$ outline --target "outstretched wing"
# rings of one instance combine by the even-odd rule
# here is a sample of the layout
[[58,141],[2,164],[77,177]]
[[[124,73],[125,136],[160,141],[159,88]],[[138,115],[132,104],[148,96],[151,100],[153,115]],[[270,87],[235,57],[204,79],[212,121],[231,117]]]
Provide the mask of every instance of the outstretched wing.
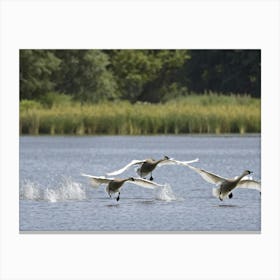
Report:
[[107,175],[112,176],[117,175],[122,173],[130,167],[134,165],[141,164],[145,162],[145,160],[132,160],[131,162],[122,168],[118,170],[108,173],[107,174]]
[[193,160],[180,162],[180,164],[187,165],[191,163],[198,162],[199,160],[199,158],[197,158]]
[[99,176],[94,176],[85,174],[81,174],[82,176],[90,178],[92,185],[92,186],[96,188],[100,186],[99,185],[108,183],[114,179],[110,178],[106,178],[103,176],[97,177]]
[[168,159],[166,159],[159,163],[158,166],[169,165],[185,165],[185,166],[191,163],[198,162],[199,160],[198,158],[193,160],[187,161],[179,161],[172,158]]
[[259,191],[260,193],[261,191],[261,183],[254,180],[240,180],[236,187],[241,188],[254,189]]
[[158,184],[154,182],[149,181],[149,180],[138,178],[134,178],[134,181],[130,180],[131,181],[126,181],[128,182],[145,188],[154,189],[161,187],[163,187],[163,185]]
[[194,167],[190,165],[188,165],[188,167],[196,172],[206,181],[210,183],[218,185],[224,181],[228,179],[225,178],[215,174],[199,168]]

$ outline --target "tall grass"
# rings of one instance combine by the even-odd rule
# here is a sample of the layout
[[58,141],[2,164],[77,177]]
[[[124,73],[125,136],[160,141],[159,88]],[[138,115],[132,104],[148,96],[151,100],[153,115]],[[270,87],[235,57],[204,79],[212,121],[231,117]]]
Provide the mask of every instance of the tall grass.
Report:
[[117,102],[88,105],[81,105],[77,103],[55,105],[48,109],[38,105],[34,106],[26,106],[26,102],[21,102],[20,117],[20,134],[43,134],[60,135],[64,134],[83,135],[106,134],[138,135],[143,134],[171,134],[194,133],[212,133],[216,134],[225,133],[259,133],[261,129],[260,100],[251,98],[247,96],[243,97],[239,96],[220,96],[213,94],[209,95],[197,96],[193,95],[161,104],[137,103],[133,105],[127,102]]

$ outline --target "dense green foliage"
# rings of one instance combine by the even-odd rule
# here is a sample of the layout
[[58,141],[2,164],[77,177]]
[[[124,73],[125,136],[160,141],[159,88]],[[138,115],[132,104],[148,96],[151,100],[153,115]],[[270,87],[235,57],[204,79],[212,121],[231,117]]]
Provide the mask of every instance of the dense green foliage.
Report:
[[260,67],[261,55],[260,51],[248,50],[225,51],[217,50],[209,50],[206,52],[202,50],[189,51],[192,58],[185,66],[186,66],[183,72],[189,79],[189,87],[196,92],[200,92],[206,89],[209,90],[226,93],[231,92],[248,93],[255,97],[260,97],[261,93],[261,74]]
[[208,95],[190,95],[186,97],[175,99],[164,104],[157,104],[137,102],[134,105],[126,101],[119,101],[85,105],[69,100],[64,100],[65,96],[56,100],[50,107],[35,101],[29,100],[24,100],[20,102],[20,134],[43,134],[60,135],[67,134],[82,135],[105,134],[125,134],[129,135],[152,134],[162,134],[201,133],[213,133],[217,134],[224,133],[259,133],[261,128],[260,125],[260,100],[246,96],[233,95],[231,96],[221,96],[214,94]]
[[[136,134],[173,133],[233,133],[260,132],[260,72],[260,50],[255,50],[20,50],[20,133],[25,134],[127,134],[132,135]],[[215,91],[219,94],[210,94]]]
[[92,103],[108,101],[127,100],[132,103],[139,101],[145,101],[155,103],[166,102],[175,98],[189,95],[191,92],[202,93],[212,91],[225,94],[232,93],[246,94],[255,97],[260,97],[260,50],[20,50],[20,100],[36,100],[49,106],[53,103],[52,98],[56,98],[56,94],[62,94],[82,103]]
[[52,51],[42,50],[21,50],[20,53],[20,97],[24,99],[37,99],[53,89],[56,86],[54,76],[58,69],[61,61],[55,55]]

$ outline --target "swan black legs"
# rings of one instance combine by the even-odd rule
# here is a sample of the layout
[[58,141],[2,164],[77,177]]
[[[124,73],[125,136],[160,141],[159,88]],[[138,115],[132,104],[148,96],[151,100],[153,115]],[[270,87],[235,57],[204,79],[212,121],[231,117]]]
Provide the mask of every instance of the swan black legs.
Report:
[[151,172],[151,176],[149,180],[152,181],[153,181],[152,173]]
[[120,198],[120,192],[118,192],[118,197],[116,199],[118,202]]

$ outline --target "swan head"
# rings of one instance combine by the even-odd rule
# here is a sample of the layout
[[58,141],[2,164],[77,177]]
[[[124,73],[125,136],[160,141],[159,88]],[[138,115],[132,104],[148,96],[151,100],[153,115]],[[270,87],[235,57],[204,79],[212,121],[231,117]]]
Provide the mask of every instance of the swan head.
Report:
[[252,174],[254,172],[247,170],[245,170],[244,173],[246,175]]
[[169,157],[165,155],[164,158],[164,159],[168,159],[166,160],[171,159]]

